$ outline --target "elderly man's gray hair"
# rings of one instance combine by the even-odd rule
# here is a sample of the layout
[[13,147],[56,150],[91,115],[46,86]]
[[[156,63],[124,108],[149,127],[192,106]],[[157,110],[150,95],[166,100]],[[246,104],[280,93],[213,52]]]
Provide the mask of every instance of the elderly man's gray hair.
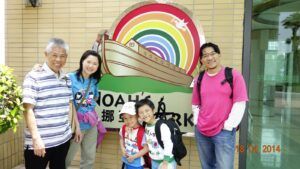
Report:
[[45,51],[48,55],[51,51],[52,52],[53,47],[59,47],[65,49],[67,56],[69,51],[69,46],[68,44],[64,42],[65,41],[59,38],[51,38],[48,42],[48,43],[45,49]]

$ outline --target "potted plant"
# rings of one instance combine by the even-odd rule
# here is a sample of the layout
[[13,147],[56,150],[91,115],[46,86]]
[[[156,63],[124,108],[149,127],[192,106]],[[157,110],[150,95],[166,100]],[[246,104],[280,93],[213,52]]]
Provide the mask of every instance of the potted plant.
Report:
[[4,65],[0,65],[0,134],[1,134],[5,132],[9,129],[13,129],[14,133],[17,130],[18,122],[21,118],[20,111],[23,111],[22,100],[22,94],[21,87],[17,85],[15,78],[12,73],[13,71],[12,69]]

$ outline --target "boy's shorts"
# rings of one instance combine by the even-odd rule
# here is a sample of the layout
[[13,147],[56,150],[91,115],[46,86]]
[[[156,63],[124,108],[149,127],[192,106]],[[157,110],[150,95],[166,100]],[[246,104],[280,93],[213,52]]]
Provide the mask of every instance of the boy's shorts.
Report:
[[144,169],[144,167],[142,166],[138,167],[134,167],[127,164],[125,164],[125,169]]

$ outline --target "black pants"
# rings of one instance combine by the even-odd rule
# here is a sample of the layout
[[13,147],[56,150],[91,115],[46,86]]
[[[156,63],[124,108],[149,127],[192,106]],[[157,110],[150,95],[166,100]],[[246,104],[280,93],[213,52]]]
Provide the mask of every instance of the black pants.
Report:
[[56,147],[48,148],[47,147],[45,157],[41,157],[34,155],[34,151],[27,148],[24,150],[25,166],[26,169],[46,169],[46,168],[49,161],[49,168],[52,169],[65,169],[65,161],[68,151],[70,144],[70,140],[65,143]]

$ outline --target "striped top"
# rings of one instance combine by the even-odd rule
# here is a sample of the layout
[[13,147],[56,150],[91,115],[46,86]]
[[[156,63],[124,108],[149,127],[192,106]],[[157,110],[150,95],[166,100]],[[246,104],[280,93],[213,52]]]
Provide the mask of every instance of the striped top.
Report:
[[[41,70],[33,70],[27,74],[24,80],[23,87],[23,102],[28,103],[34,105],[33,110],[37,125],[37,129],[45,145],[45,148],[55,147],[64,143],[71,138],[71,130],[69,120],[69,103],[72,99],[71,82],[69,78],[64,74],[60,71],[60,78],[51,70],[45,62]],[[33,149],[32,142],[32,138],[28,128],[25,126],[25,142],[24,147],[26,148]]]

